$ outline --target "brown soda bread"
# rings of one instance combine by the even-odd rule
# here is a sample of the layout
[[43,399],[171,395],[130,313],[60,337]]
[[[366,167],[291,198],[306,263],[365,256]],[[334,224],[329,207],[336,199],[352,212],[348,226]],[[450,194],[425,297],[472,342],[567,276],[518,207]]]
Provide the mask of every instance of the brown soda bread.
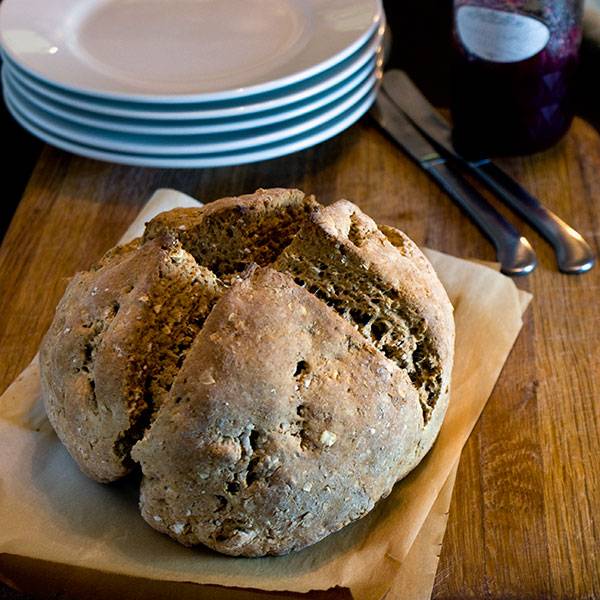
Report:
[[407,236],[391,227],[378,226],[352,203],[343,200],[325,208],[298,190],[271,189],[236,198],[225,198],[198,209],[178,209],[161,214],[147,224],[143,238],[107,253],[91,271],[77,274],[69,285],[41,347],[42,388],[49,418],[63,443],[84,472],[98,481],[113,481],[138,468],[142,471],[140,506],[147,523],[186,545],[203,544],[230,555],[255,556],[281,554],[310,545],[362,516],[423,458],[437,436],[448,402],[454,340],[452,305],[427,259]]

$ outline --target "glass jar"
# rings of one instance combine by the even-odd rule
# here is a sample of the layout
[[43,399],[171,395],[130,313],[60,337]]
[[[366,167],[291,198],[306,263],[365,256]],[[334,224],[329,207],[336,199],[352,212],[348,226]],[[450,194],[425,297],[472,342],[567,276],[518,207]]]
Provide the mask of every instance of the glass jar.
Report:
[[557,142],[567,132],[573,117],[573,83],[577,65],[581,34],[582,0],[454,0],[453,50],[454,54],[452,112],[456,145],[465,153],[495,155],[527,154],[545,149]]

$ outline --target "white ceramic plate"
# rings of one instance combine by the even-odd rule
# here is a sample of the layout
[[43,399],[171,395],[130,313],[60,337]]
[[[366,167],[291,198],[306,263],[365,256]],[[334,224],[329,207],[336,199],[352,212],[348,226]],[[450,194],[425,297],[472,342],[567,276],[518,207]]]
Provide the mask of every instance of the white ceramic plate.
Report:
[[163,104],[155,102],[140,102],[104,99],[69,91],[51,84],[43,82],[20,68],[7,54],[3,53],[5,68],[10,67],[11,74],[32,92],[39,96],[55,101],[74,108],[111,116],[138,119],[160,119],[179,120],[202,119],[222,119],[247,116],[255,113],[273,111],[292,104],[296,104],[326,92],[352,77],[368,63],[374,60],[380,61],[382,56],[382,46],[385,27],[383,22],[373,36],[353,54],[341,62],[321,73],[295,84],[289,85],[272,92],[263,93],[234,100],[199,103],[179,104]]
[[26,0],[4,0],[0,6],[0,44],[17,64],[44,80],[74,91],[112,99],[178,102],[225,100],[273,90],[316,74],[338,63],[350,55],[371,36],[381,20],[382,9],[380,0]]
[[32,134],[46,142],[61,149],[83,156],[104,161],[135,166],[162,168],[201,168],[231,166],[275,158],[308,148],[335,136],[353,124],[370,108],[376,97],[376,90],[372,91],[361,101],[331,122],[280,143],[271,144],[249,151],[196,156],[190,155],[173,157],[169,156],[131,154],[105,151],[93,147],[75,143],[56,134],[37,126],[15,105],[7,98],[5,89],[5,101],[11,113],[18,122]]
[[233,132],[270,125],[293,119],[329,105],[351,92],[366,81],[375,82],[376,74],[375,58],[350,78],[323,94],[282,108],[260,113],[249,118],[239,118],[200,120],[139,119],[109,116],[68,106],[31,91],[14,76],[12,68],[6,65],[2,68],[6,86],[41,111],[77,124],[98,129],[126,133],[150,135],[191,135]]
[[103,130],[81,125],[53,115],[41,110],[11,87],[3,72],[3,81],[5,89],[5,97],[20,109],[36,125],[74,142],[110,151],[130,153],[179,155],[192,154],[211,154],[237,151],[281,141],[301,134],[331,121],[355,105],[371,92],[374,87],[376,78],[370,78],[339,100],[324,108],[280,124],[238,132],[197,135],[143,135]]

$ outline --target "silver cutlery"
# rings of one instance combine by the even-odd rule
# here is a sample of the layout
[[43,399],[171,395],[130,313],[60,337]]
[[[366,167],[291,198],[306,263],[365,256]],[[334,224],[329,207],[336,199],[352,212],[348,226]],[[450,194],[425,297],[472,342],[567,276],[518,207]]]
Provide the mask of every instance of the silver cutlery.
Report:
[[405,73],[399,70],[388,70],[383,77],[383,89],[396,106],[403,111],[416,127],[431,140],[441,153],[454,159],[468,170],[510,208],[519,215],[543,236],[554,249],[559,270],[569,274],[580,274],[589,270],[595,265],[595,257],[593,251],[581,235],[559,217],[543,205],[517,182],[485,156],[476,160],[463,157],[453,146],[451,126],[431,105]]

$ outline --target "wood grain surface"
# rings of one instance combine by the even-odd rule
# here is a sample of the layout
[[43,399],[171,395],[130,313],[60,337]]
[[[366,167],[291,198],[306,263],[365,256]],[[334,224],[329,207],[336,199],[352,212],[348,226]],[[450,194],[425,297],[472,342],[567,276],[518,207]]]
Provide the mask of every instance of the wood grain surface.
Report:
[[[512,217],[536,248],[541,265],[531,276],[517,280],[519,286],[535,294],[522,331],[493,394],[466,447],[460,465],[433,596],[438,599],[469,598],[600,598],[600,302],[600,266],[582,277],[558,274],[551,249],[533,231]],[[379,221],[400,227],[421,244],[465,258],[494,260],[492,246],[440,190],[366,119],[346,132],[321,146],[286,158],[235,168],[172,171],[123,167],[79,158],[45,147],[0,249],[0,393],[32,359],[69,277],[78,269],[84,269],[115,243],[148,197],[157,187],[173,187],[205,201],[269,186],[294,186],[316,194],[324,204],[346,196]],[[552,150],[536,156],[502,161],[504,167],[587,238],[598,254],[600,238],[600,137],[588,124],[577,120],[567,138]]]

